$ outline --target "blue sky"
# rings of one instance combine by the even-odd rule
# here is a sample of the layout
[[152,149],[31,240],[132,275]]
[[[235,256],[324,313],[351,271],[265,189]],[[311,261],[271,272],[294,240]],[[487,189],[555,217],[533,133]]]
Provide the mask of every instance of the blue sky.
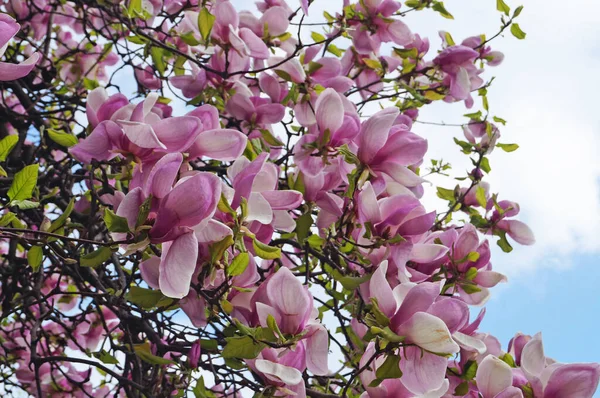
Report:
[[599,271],[598,255],[577,255],[573,260],[574,266],[568,269],[560,270],[552,269],[537,273],[535,277],[518,279],[508,284],[487,303],[487,315],[482,324],[481,329],[492,331],[505,345],[517,330],[531,335],[542,330],[546,355],[563,362],[600,362],[600,346],[597,342],[598,315],[600,311],[600,301],[597,294],[597,284]]

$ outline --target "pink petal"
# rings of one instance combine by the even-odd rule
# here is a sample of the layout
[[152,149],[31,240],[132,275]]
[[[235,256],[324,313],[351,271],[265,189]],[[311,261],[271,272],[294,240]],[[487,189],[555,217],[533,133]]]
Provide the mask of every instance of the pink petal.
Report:
[[394,317],[392,319],[392,325],[398,325],[412,317],[416,312],[426,311],[429,309],[439,295],[440,291],[440,287],[437,283],[425,282],[413,287],[407,294]]
[[267,45],[248,28],[240,28],[239,31],[239,37],[243,40],[250,51],[250,56],[254,58],[261,59],[265,59],[269,58],[270,54]]
[[268,282],[267,289],[267,293],[269,300],[272,304],[282,315],[282,322],[280,325],[282,332],[295,334],[301,330],[302,324],[310,313],[312,306],[312,301],[309,294],[301,283],[292,273],[288,268],[282,267],[274,274]]
[[198,253],[198,243],[193,233],[191,232],[182,235],[172,242],[163,242],[160,268],[159,287],[163,294],[168,297],[177,298],[182,298],[188,294],[193,273],[195,269]]
[[410,320],[401,325],[397,332],[399,335],[406,336],[407,341],[411,342],[424,349],[433,353],[445,354],[456,353],[460,351],[460,347],[452,340],[449,330],[443,321],[437,317],[424,312],[418,312],[412,316]]
[[359,219],[363,222],[369,221],[374,224],[379,223],[382,219],[382,217],[376,195],[374,190],[371,184],[371,182],[367,181],[358,195],[358,205]]
[[544,398],[565,398],[569,397],[586,398],[592,398],[598,387],[600,376],[600,364],[594,363],[582,364],[569,364],[561,365],[552,373],[544,392]]
[[492,355],[488,355],[480,363],[477,369],[476,378],[478,388],[484,398],[493,398],[501,392],[512,385],[513,377],[510,366],[498,358]]
[[287,385],[296,385],[302,383],[302,373],[298,370],[292,367],[287,366],[272,362],[267,360],[261,359],[257,359],[254,363],[256,370],[270,377]]
[[441,356],[422,351],[420,348],[408,346],[401,350],[403,357],[400,363],[400,368],[403,374],[401,381],[406,388],[416,395],[421,395],[439,389],[444,382],[448,365],[448,360]]
[[271,124],[280,122],[284,118],[285,114],[285,107],[278,103],[267,104],[261,105],[256,108],[257,119],[257,123],[266,124]]
[[189,149],[189,156],[193,159],[204,156],[217,160],[224,161],[232,161],[238,158],[242,154],[246,147],[247,143],[247,137],[242,133],[236,130],[230,129],[215,129],[201,132]]
[[183,156],[179,153],[171,153],[162,157],[153,167],[144,185],[144,194],[147,196],[151,194],[156,198],[162,198],[168,194],[171,190],[183,161]]
[[373,274],[369,282],[370,297],[375,298],[381,311],[388,317],[392,317],[396,311],[396,301],[393,293],[387,278],[388,261],[386,260],[381,263]]
[[310,335],[306,341],[306,364],[309,371],[316,375],[324,376],[329,374],[328,364],[329,348],[329,336],[326,328],[321,325],[310,325],[309,327],[314,330]]
[[316,104],[316,121],[322,134],[328,129],[331,134],[338,130],[342,125],[344,117],[344,110],[341,98],[335,90],[328,88],[318,97]]
[[302,203],[303,199],[302,193],[292,190],[284,190],[280,191],[264,191],[260,193],[267,201],[270,205],[273,210],[290,210],[295,209]]
[[159,121],[152,126],[156,134],[162,143],[166,146],[166,150],[170,152],[185,152],[192,144],[196,139],[202,130],[202,122],[198,118],[191,116],[182,116],[180,117],[172,117],[165,119]]
[[104,121],[97,126],[88,137],[69,149],[69,153],[81,162],[88,164],[94,159],[99,161],[108,160],[117,155],[111,152],[114,147],[113,140],[123,135],[122,129],[115,123],[111,121]]
[[509,236],[517,242],[524,245],[533,245],[535,242],[535,238],[533,233],[531,229],[524,223],[520,221],[516,220],[509,220],[507,221],[509,228],[507,232]]
[[29,74],[33,69],[38,61],[40,57],[40,53],[33,53],[29,58],[22,62],[18,64],[14,64],[10,63],[0,62],[0,81],[9,81],[19,79]]
[[267,23],[270,36],[279,36],[283,34],[287,31],[289,25],[288,14],[284,7],[278,6],[272,6],[264,12],[260,20],[263,25]]
[[137,122],[119,121],[125,135],[131,142],[141,148],[152,149],[168,149],[160,140],[152,127],[148,124]]
[[368,164],[374,159],[378,152],[385,144],[388,138],[389,131],[399,112],[397,108],[387,108],[378,112],[366,121],[363,123],[359,137],[359,143],[358,158],[364,163]]
[[151,288],[155,289],[159,289],[159,276],[160,258],[155,256],[149,259],[142,262],[139,267],[143,279]]
[[165,239],[165,235],[170,232],[176,227],[192,227],[199,224],[205,219],[211,217],[214,213],[221,194],[221,183],[218,177],[213,174],[205,172],[200,172],[187,179],[181,183],[177,184],[169,194],[161,201],[154,226],[150,231],[150,235],[156,239]]

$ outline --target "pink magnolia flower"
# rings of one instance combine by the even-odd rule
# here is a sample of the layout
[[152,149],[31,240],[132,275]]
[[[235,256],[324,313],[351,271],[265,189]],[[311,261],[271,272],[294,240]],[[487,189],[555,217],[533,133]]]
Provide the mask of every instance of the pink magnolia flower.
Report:
[[[29,74],[34,68],[40,57],[40,53],[33,53],[28,59],[18,64],[0,62],[0,81],[9,81],[19,79]],[[17,23],[14,18],[6,14],[0,14],[0,58],[4,55],[9,42],[17,33],[20,29],[20,24]]]
[[449,47],[444,50],[433,60],[434,64],[439,66],[441,70],[445,73],[443,84],[449,87],[449,100],[460,101],[465,100],[466,104],[469,108],[474,104],[470,92],[477,89],[483,84],[483,80],[478,75],[483,72],[475,66],[474,61],[478,58],[479,53],[471,48],[463,45],[458,45]]
[[367,25],[371,29],[365,29],[358,23],[353,23],[356,27],[351,33],[355,49],[360,53],[365,53],[378,52],[380,47],[381,43],[391,42],[405,46],[409,44],[414,40],[414,36],[406,25],[398,19],[393,18],[393,14],[400,8],[400,3],[392,0],[372,0],[363,2],[357,5],[357,10],[365,13],[370,17]]
[[282,267],[259,286],[252,296],[249,309],[239,308],[237,313],[251,325],[268,327],[267,319],[269,315],[273,317],[282,333],[286,334],[295,335],[306,332],[297,346],[305,349],[305,355],[298,359],[304,364],[301,368],[300,373],[306,367],[313,373],[317,375],[324,375],[329,373],[327,364],[329,339],[327,329],[316,320],[317,313],[313,306],[313,299],[306,286],[303,286],[287,267]]
[[406,166],[420,163],[427,149],[427,141],[411,132],[402,124],[394,125],[399,115],[399,111],[395,108],[388,108],[378,112],[362,124],[360,133],[355,141],[358,146],[357,156],[362,163],[368,166],[377,176],[386,175],[395,181],[407,187],[415,187],[421,184],[424,180]]
[[541,335],[539,332],[523,347],[520,358],[521,369],[531,384],[536,397],[567,397],[590,398],[593,396],[598,386],[600,378],[600,364],[594,363],[584,363],[562,364],[545,357]]
[[[75,340],[79,346],[92,351],[95,351],[100,341],[116,331],[119,324],[120,320],[112,311],[105,307],[101,307],[102,317],[96,312],[94,312],[87,314],[85,320],[77,325],[73,333]],[[73,349],[77,349],[77,347],[72,341],[71,343]]]
[[276,165],[267,161],[268,154],[264,152],[251,162],[245,157],[238,158],[228,169],[227,173],[233,188],[223,186],[224,194],[233,209],[238,209],[243,198],[247,199],[248,209],[247,222],[256,222],[268,227],[272,230],[277,229],[290,232],[295,228],[295,222],[288,211],[297,208],[303,200],[301,192],[291,190],[277,190],[279,171]]
[[138,67],[134,67],[135,76],[138,82],[144,87],[151,90],[157,90],[162,87],[162,83],[160,79],[155,75],[152,66],[147,66],[144,68]]

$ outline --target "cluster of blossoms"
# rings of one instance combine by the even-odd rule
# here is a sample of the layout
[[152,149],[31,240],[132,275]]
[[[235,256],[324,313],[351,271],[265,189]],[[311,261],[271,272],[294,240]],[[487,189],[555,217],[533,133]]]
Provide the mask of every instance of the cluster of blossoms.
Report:
[[[480,34],[456,44],[449,33],[441,31],[442,49],[432,54],[429,40],[410,30],[405,11],[431,9],[450,16],[440,1],[347,0],[339,14],[324,13],[326,31],[312,33],[310,44],[302,40],[303,20],[314,5],[304,0],[295,11],[283,0],[257,2],[258,12],[237,11],[230,1],[128,0],[82,1],[6,0],[0,9],[0,55],[10,54],[0,65],[0,82],[7,82],[0,110],[6,117],[0,130],[0,170],[12,183],[0,193],[1,290],[0,364],[6,383],[36,396],[165,396],[238,397],[251,392],[280,397],[440,397],[527,398],[592,397],[600,379],[600,364],[563,364],[545,356],[540,336],[515,335],[505,352],[496,337],[478,330],[486,310],[470,321],[470,306],[483,306],[493,287],[507,278],[492,268],[489,235],[506,252],[513,250],[508,239],[527,246],[535,242],[532,231],[518,218],[519,204],[495,195],[484,178],[490,171],[488,157],[497,146],[511,152],[517,145],[499,143],[501,119],[489,113],[484,67],[499,65],[504,57]],[[462,131],[466,140],[454,140],[475,166],[454,190],[438,187],[437,195],[448,203],[446,213],[425,209],[427,141],[418,134],[419,108],[439,100],[474,107],[479,96],[484,110],[469,114]],[[137,81],[138,100],[116,89],[125,70]],[[503,30],[515,25],[522,6],[512,14],[502,0]],[[443,174],[451,166],[432,159],[428,174]]]

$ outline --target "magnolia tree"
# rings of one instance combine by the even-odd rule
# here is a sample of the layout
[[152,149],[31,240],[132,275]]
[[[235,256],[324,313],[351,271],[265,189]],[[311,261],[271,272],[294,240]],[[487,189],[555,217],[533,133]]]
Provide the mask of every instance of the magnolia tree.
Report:
[[[336,12],[317,13],[318,1],[293,6],[282,0],[261,0],[252,11],[239,11],[227,0],[4,0],[0,8],[0,116],[0,278],[0,347],[1,389],[5,394],[44,397],[183,397],[384,397],[585,398],[594,395],[600,376],[600,364],[563,364],[545,356],[541,336],[516,335],[506,346],[479,329],[485,310],[472,317],[470,306],[481,306],[505,276],[491,269],[490,244],[511,252],[511,243],[533,244],[533,233],[517,217],[520,205],[496,194],[486,181],[492,150],[514,151],[518,145],[501,142],[502,119],[489,112],[485,69],[502,63],[503,54],[492,49],[492,40],[501,35],[526,36],[515,20],[523,10],[496,0],[502,23],[498,30],[458,40],[445,31],[430,41],[409,24],[414,12],[428,12],[453,17],[439,0],[343,0]],[[461,151],[474,165],[467,173],[453,172],[447,162],[426,157],[428,142],[419,135],[420,109],[434,102],[462,102],[469,110],[450,151]],[[422,206],[423,194],[436,195],[448,204],[443,213]],[[445,182],[431,189],[431,180]]]

